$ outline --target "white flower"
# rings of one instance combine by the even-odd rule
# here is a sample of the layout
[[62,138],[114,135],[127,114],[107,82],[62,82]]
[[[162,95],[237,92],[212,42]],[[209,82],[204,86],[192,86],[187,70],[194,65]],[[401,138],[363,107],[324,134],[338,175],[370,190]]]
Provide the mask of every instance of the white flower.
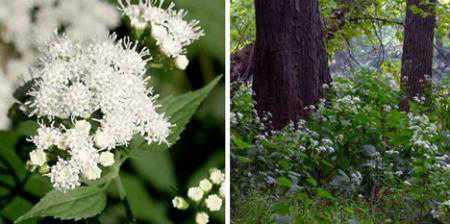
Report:
[[207,213],[203,212],[198,212],[200,213],[197,213],[195,218],[196,224],[207,224],[209,221],[209,217]]
[[115,143],[115,141],[107,132],[103,131],[97,131],[94,136],[94,140],[95,144],[98,148],[103,148],[101,149],[107,148],[111,148]]
[[187,65],[188,67],[189,62],[188,58],[184,55],[180,55],[175,58],[175,63],[178,68],[182,70],[186,69]]
[[173,207],[178,209],[183,210],[187,209],[189,206],[189,205],[184,198],[180,197],[175,197],[172,201],[172,203]]
[[208,179],[204,179],[200,181],[199,186],[205,193],[210,191],[211,190],[213,185],[212,184]]
[[444,202],[443,201],[441,205],[446,206],[449,208],[450,208],[450,200],[448,200]]
[[188,189],[188,197],[192,200],[196,202],[200,201],[203,198],[204,192],[201,188],[197,187],[193,187]]
[[62,137],[62,135],[59,129],[50,126],[50,127],[46,126],[43,124],[39,124],[40,126],[37,130],[37,135],[33,136],[30,140],[31,141],[35,144],[38,149],[45,150],[52,146],[53,145],[57,146],[61,143]]
[[225,176],[223,172],[218,169],[215,168],[210,170],[210,179],[213,183],[218,185],[222,183],[225,180]]
[[80,173],[79,167],[72,161],[66,161],[60,158],[59,158],[56,164],[51,167],[51,170],[49,174],[46,174],[49,176],[54,188],[58,190],[60,190],[64,192],[68,190],[73,189],[78,186],[80,186],[79,171]]
[[31,151],[29,155],[30,157],[31,164],[36,166],[40,166],[44,165],[47,161],[47,157],[46,153],[42,150],[41,149],[37,149],[32,151]]
[[214,194],[209,196],[208,196],[205,201],[207,208],[211,211],[219,211],[221,209],[222,205],[222,200],[218,195]]
[[362,179],[363,179],[362,175],[358,170],[357,172],[351,173],[351,181],[357,185],[360,185],[362,183]]
[[63,141],[62,145],[64,146],[63,149],[67,149],[74,150],[83,149],[92,147],[92,143],[90,139],[89,133],[91,128],[91,125],[87,122],[83,120],[79,120],[74,124],[74,128],[66,130],[67,131],[63,134]]
[[99,160],[101,161],[99,161],[101,165],[106,167],[111,166],[113,165],[115,161],[114,160],[114,154],[108,151],[106,152],[104,152],[100,153],[100,157]]

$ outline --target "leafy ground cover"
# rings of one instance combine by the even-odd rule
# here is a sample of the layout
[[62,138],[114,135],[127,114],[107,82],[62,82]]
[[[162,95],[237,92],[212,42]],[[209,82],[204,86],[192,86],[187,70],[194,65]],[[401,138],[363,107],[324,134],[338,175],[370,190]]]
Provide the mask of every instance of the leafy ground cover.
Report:
[[404,95],[393,76],[361,70],[353,75],[342,77],[334,77],[333,83],[327,87],[326,99],[315,105],[308,108],[311,112],[310,117],[292,123],[281,130],[270,129],[270,113],[263,117],[258,117],[254,107],[251,85],[243,84],[234,94],[232,101],[231,127],[232,177],[232,219],[234,223],[449,223],[450,217],[450,171],[449,166],[450,142],[450,102],[448,81],[442,80],[429,89],[427,97],[416,98],[410,102],[410,110],[406,112],[399,109],[399,104]]

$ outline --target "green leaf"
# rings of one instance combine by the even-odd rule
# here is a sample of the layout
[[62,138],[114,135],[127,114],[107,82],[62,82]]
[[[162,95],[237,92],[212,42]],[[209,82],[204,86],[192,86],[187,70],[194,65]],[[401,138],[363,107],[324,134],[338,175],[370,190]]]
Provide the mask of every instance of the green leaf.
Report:
[[313,178],[312,177],[308,177],[307,180],[308,184],[309,184],[314,187],[316,187],[318,185],[317,181]]
[[177,183],[175,174],[175,170],[173,164],[172,159],[168,151],[144,151],[140,153],[140,158],[136,158],[132,160],[132,166],[149,182],[156,188],[167,192],[173,187],[176,187]]
[[278,178],[277,179],[277,184],[282,187],[289,188],[292,186],[292,181],[289,179],[285,177],[280,177]]
[[163,150],[167,149],[179,140],[180,134],[184,131],[185,127],[200,105],[205,99],[220,80],[223,76],[219,76],[216,78],[207,85],[201,89],[196,91],[187,93],[183,95],[176,97],[172,96],[167,97],[160,101],[160,103],[162,106],[161,111],[165,113],[166,116],[170,118],[170,122],[175,125],[171,130],[171,133],[168,139],[169,144],[154,144],[148,145],[141,136],[136,136],[130,146],[131,150],[131,157],[136,158],[141,158],[141,153],[147,150]]
[[133,215],[140,220],[144,220],[150,223],[171,223],[167,216],[166,212],[166,208],[163,204],[152,199],[145,187],[139,179],[129,174],[121,173],[121,177],[125,190],[127,196],[127,200],[129,201]]
[[251,159],[244,156],[237,156],[238,159],[240,163],[245,164],[247,164],[253,162],[253,160],[251,160]]
[[[24,199],[19,197],[15,197],[12,201],[3,208],[1,210],[1,214],[6,218],[9,220],[14,220],[28,210],[32,208],[32,203]],[[37,221],[32,219],[31,219],[24,222],[22,223],[31,223],[37,223]]]
[[79,187],[65,193],[54,190],[50,192],[43,198],[29,211],[25,214],[19,217],[14,223],[19,223],[32,218],[52,216],[64,220],[72,219],[74,220],[78,220],[94,216],[102,212],[106,205],[106,195],[103,188],[91,186],[89,187]]
[[253,144],[248,143],[242,140],[240,137],[235,136],[231,139],[236,149],[238,149],[243,150],[248,149],[253,147]]
[[289,214],[290,206],[288,203],[284,202],[278,202],[273,205],[272,210],[275,214],[284,215],[285,215]]
[[316,191],[317,195],[322,198],[324,199],[335,200],[335,196],[334,198],[333,195],[329,192],[321,188],[317,188]]

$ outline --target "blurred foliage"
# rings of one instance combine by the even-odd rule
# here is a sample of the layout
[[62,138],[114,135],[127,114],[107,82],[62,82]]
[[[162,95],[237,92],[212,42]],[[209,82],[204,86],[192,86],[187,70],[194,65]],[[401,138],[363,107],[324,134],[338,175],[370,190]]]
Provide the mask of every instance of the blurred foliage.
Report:
[[[171,200],[176,195],[185,193],[188,188],[198,184],[199,177],[207,176],[210,167],[224,168],[224,135],[225,100],[224,93],[224,80],[220,79],[219,85],[214,89],[186,127],[179,140],[170,150],[154,150],[141,153],[132,161],[128,160],[123,164],[120,175],[133,213],[137,219],[137,223],[192,223],[193,211],[180,211],[172,208]],[[188,48],[190,63],[188,67],[184,72],[173,68],[157,69],[151,70],[151,82],[157,92],[161,95],[160,99],[167,99],[172,95],[178,96],[188,91],[200,89],[215,78],[224,73],[224,25],[224,1],[217,0],[211,1],[191,1],[177,0],[176,6],[187,10],[189,19],[198,19],[207,34]],[[27,171],[25,165],[30,147],[26,139],[36,127],[36,123],[28,122],[22,122],[27,118],[11,109],[11,114],[14,118],[14,126],[12,130],[0,132],[0,223],[10,223],[18,217],[26,212],[44,196],[51,188],[48,178]],[[57,221],[51,218],[37,219],[31,219],[20,223],[126,223],[127,211],[120,200],[118,189],[109,187],[107,197],[107,205],[104,212],[97,217],[78,222],[70,221]],[[124,18],[121,26],[114,30],[119,36],[129,35],[133,37],[133,32]],[[224,223],[224,217],[217,215],[213,217],[213,223]]]

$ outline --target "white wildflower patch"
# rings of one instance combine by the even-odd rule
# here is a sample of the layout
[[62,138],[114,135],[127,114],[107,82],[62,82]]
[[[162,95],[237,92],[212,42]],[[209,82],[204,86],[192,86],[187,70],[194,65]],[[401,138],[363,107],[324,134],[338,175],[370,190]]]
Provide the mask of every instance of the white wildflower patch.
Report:
[[336,104],[335,106],[336,110],[345,111],[350,111],[354,113],[358,113],[358,109],[359,111],[361,101],[359,97],[357,96],[356,96],[347,95],[343,97],[336,100]]
[[205,34],[203,31],[198,25],[200,23],[196,20],[190,21],[183,20],[187,13],[185,10],[177,10],[174,3],[170,3],[167,8],[163,8],[164,0],[148,0],[140,1],[139,4],[131,4],[129,0],[120,0],[119,2],[122,13],[129,18],[132,26],[138,29],[145,29],[146,27],[150,27],[152,36],[163,53],[169,57],[174,58],[178,68],[185,69],[188,63],[188,61],[185,55],[185,48]]
[[[38,150],[48,151],[52,146],[62,151],[67,151],[69,157],[60,159],[55,168],[51,168],[50,177],[55,188],[66,190],[80,185],[74,183],[80,181],[73,176],[78,175],[88,180],[94,180],[101,177],[101,167],[111,166],[114,162],[114,154],[108,151],[120,146],[125,146],[130,142],[134,135],[142,135],[149,143],[166,144],[172,126],[164,115],[156,111],[159,106],[156,102],[157,97],[147,85],[144,77],[146,70],[145,66],[150,57],[147,49],[138,51],[136,45],[126,40],[117,41],[112,37],[102,41],[98,40],[86,43],[69,40],[66,36],[56,37],[41,49],[43,56],[37,66],[32,70],[33,86],[28,94],[30,98],[25,104],[30,112],[29,116],[37,116],[42,121],[36,135],[29,140],[35,144]],[[70,183],[65,183],[64,176],[71,177]],[[59,120],[68,121],[63,123]]]

